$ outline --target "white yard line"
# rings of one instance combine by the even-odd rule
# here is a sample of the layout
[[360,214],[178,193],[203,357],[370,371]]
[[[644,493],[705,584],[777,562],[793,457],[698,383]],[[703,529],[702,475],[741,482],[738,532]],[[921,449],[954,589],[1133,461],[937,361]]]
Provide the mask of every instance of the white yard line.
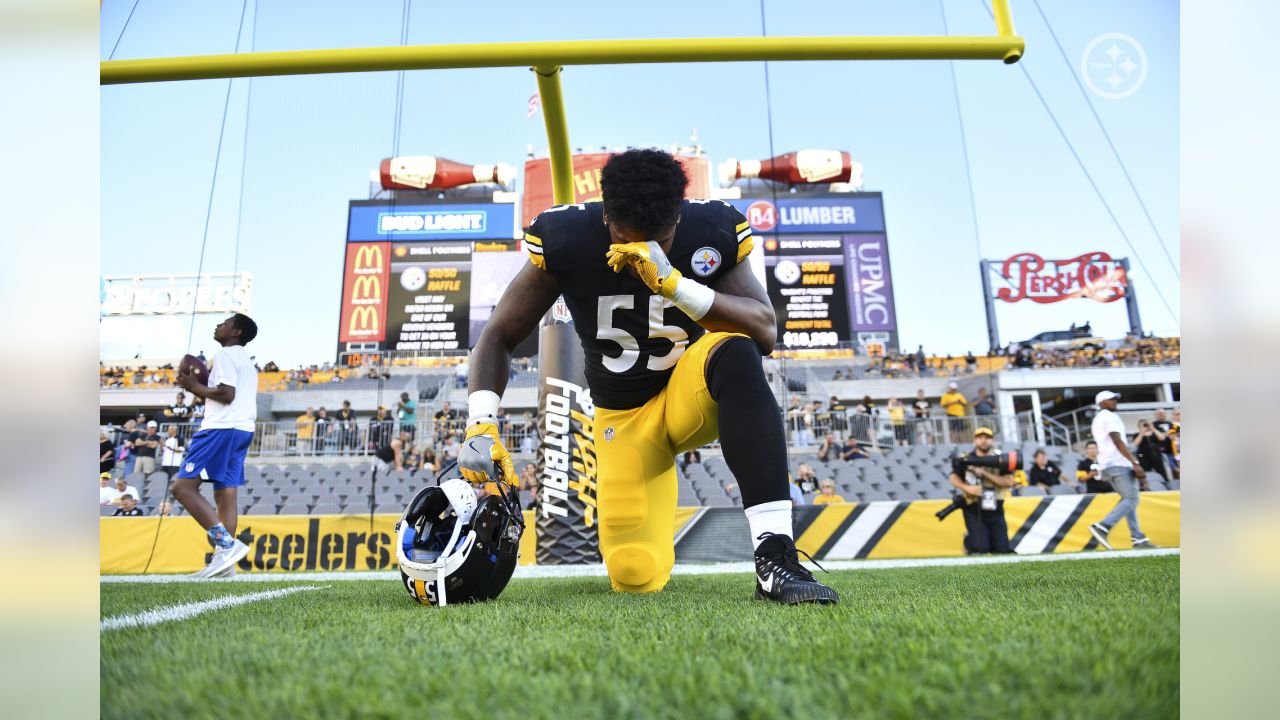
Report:
[[209,612],[244,604],[268,600],[299,592],[322,589],[328,586],[300,586],[267,591],[222,597],[210,600],[163,607],[135,614],[109,617],[101,622],[101,632],[125,628],[152,626],[166,622],[188,619]]
[[[1156,556],[1180,555],[1180,547],[1147,550],[1096,551],[1077,553],[1055,553],[1039,555],[1008,555],[963,557],[861,560],[835,560],[823,562],[822,566],[829,570],[875,570],[900,568],[992,565],[1031,562],[1083,561]],[[301,582],[367,580],[400,580],[398,571],[353,571],[347,572],[289,573],[266,573],[240,574],[233,580],[215,582]],[[515,570],[514,578],[573,577],[601,577],[607,574],[603,564],[565,566],[520,566]],[[752,561],[711,564],[676,564],[673,575],[692,575],[746,573],[755,571]],[[196,579],[183,575],[110,575],[99,578],[103,584],[120,583],[158,583],[211,582],[205,579]]]

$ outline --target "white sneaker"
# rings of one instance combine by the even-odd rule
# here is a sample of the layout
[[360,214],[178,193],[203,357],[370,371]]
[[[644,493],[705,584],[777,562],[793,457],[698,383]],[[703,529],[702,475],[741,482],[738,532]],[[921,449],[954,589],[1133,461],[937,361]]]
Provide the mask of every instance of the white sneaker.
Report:
[[1100,523],[1093,523],[1088,529],[1096,541],[1108,550],[1113,549],[1108,540],[1109,530]]
[[208,565],[199,571],[198,571],[187,576],[191,578],[205,578],[210,577],[210,571],[213,566],[219,562],[220,558],[226,551],[220,548],[215,548]]
[[234,578],[237,573],[237,568],[235,563],[233,563],[224,570],[216,574],[209,575],[208,577],[221,579]]
[[218,577],[229,568],[234,569],[234,564],[247,555],[250,549],[247,545],[237,539],[228,548],[220,549],[215,552],[203,575],[197,576],[207,578]]

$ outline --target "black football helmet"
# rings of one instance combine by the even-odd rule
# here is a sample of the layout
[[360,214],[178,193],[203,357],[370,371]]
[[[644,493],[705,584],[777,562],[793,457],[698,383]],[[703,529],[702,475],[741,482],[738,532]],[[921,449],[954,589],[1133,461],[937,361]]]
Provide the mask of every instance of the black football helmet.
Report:
[[487,496],[477,502],[475,488],[462,477],[455,461],[445,466],[436,477],[436,484],[424,488],[415,494],[395,527],[397,535],[396,553],[403,585],[411,596],[422,605],[445,606],[450,603],[483,601],[497,597],[507,584],[516,566],[524,520],[515,491],[503,482],[496,483],[498,494]]

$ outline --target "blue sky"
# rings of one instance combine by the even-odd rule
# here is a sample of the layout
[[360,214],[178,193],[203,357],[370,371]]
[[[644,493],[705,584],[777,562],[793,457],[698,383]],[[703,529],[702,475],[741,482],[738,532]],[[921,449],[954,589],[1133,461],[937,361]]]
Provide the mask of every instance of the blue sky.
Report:
[[[1145,327],[1162,335],[1178,334],[1179,272],[1164,253],[1178,261],[1178,8],[1174,2],[1039,1],[1067,56],[1064,62],[1035,3],[1014,2],[1016,30],[1028,40],[1025,67],[1137,251],[1129,249],[1020,67],[991,62],[954,62],[976,210],[976,234],[950,62],[770,63],[774,152],[811,148],[846,149],[865,167],[865,189],[883,191],[902,345],[945,354],[983,349],[987,338],[977,261],[1030,250],[1046,257],[1070,257],[1093,249],[1138,259],[1132,272]],[[234,80],[215,187],[204,268],[210,273],[237,270],[234,246],[239,222],[239,269],[254,272],[254,314],[263,330],[253,349],[259,359],[291,365],[332,360],[336,339],[347,200],[367,197],[369,171],[393,151],[395,72]],[[196,272],[227,80],[103,87],[101,111],[102,272],[106,275]],[[712,161],[771,156],[763,63],[569,67],[563,77],[572,144],[584,148],[684,143],[694,128]],[[760,35],[759,3],[733,1],[620,3],[566,2],[419,3],[411,5],[410,44],[487,41]],[[407,72],[400,152],[522,167],[528,144],[541,156],[547,147],[540,115],[526,119],[526,102],[537,87],[529,70],[512,69]],[[950,34],[992,34],[993,24],[982,0],[886,0],[847,2],[772,2],[764,4],[769,35],[942,34],[944,16]],[[392,45],[399,41],[402,2],[270,2],[249,0],[240,50],[279,50]],[[141,1],[120,42],[115,59],[232,52],[242,3]],[[1148,60],[1145,84],[1124,99],[1105,99],[1077,89],[1082,54],[1092,39],[1120,32],[1139,42]],[[1120,336],[1127,326],[1123,305],[1076,300],[1055,305],[1001,304],[998,321],[1005,341],[1087,320],[1108,337]],[[179,354],[186,349],[187,318],[128,326],[129,339],[104,337],[103,357]],[[102,9],[101,56],[106,60],[134,3],[108,0]],[[1166,246],[1162,249],[1090,110],[1090,102],[1110,135]],[[198,315],[193,350],[200,350],[217,319]]]

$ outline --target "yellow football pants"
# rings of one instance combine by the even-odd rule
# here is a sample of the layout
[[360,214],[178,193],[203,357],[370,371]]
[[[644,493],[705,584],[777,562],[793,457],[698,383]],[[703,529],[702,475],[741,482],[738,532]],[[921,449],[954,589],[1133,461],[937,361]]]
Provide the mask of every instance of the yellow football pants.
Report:
[[704,368],[713,350],[723,341],[741,333],[708,332],[688,347],[677,362],[666,387],[641,407],[628,410],[595,409],[594,434],[598,474],[597,497],[599,524],[599,547],[615,592],[655,592],[668,583],[674,563],[674,518],[678,495],[675,456],[706,444],[718,438],[718,404],[710,397]]

